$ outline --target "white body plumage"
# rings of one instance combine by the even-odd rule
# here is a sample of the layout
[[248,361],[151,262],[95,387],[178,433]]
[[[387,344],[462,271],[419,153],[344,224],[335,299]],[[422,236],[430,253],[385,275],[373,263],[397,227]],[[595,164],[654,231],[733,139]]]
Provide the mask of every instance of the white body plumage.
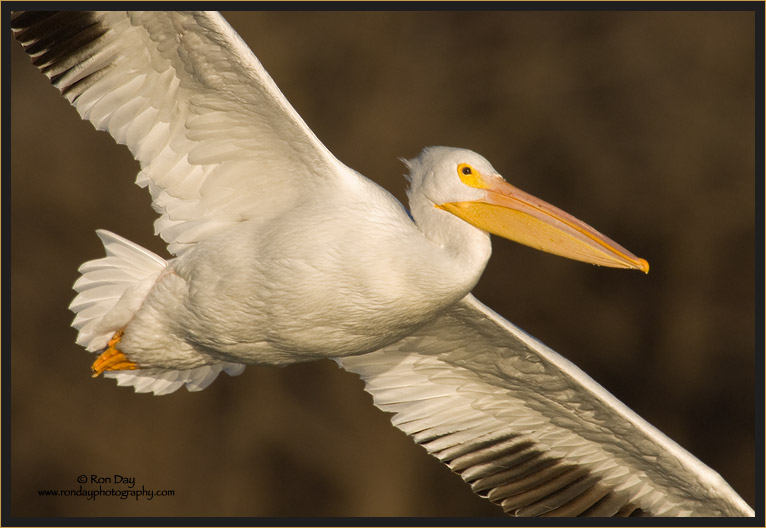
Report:
[[[353,173],[344,188],[317,189],[312,199],[274,217],[250,219],[206,239],[173,260],[157,279],[143,304],[126,327],[120,350],[146,368],[193,368],[220,361],[277,365],[370,352],[396,341],[469,293],[479,278],[490,255],[489,235],[437,208],[421,190],[426,184],[439,189],[442,202],[468,198],[475,194],[461,185],[454,185],[453,197],[440,188],[438,173],[412,172],[414,223],[398,201],[386,191]],[[495,172],[486,160],[474,153],[459,149],[431,148],[410,164],[419,167],[437,156],[446,165],[467,161],[489,172]]]

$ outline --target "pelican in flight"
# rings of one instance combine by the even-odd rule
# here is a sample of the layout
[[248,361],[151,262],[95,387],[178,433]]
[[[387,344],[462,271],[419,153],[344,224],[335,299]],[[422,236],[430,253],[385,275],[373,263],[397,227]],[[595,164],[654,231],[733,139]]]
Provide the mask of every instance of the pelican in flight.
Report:
[[578,219],[506,182],[483,156],[461,148],[429,147],[407,163],[409,210],[385,190],[340,162],[326,149],[289,104],[252,52],[219,14],[207,12],[17,12],[12,19],[13,33],[37,66],[89,122],[129,148],[142,167],[136,182],[149,190],[159,218],[154,226],[173,256],[169,261],[115,234],[98,230],[107,257],[82,264],[72,308],[79,344],[98,354],[92,370],[143,393],[166,394],[183,387],[194,392],[208,386],[221,372],[238,375],[247,364],[278,365],[328,358],[361,377],[378,408],[393,414],[392,423],[463,478],[472,490],[516,516],[754,516],[752,508],[716,473],[622,404],[574,365],[482,304],[471,293],[490,258],[490,233],[558,255],[598,265],[649,271],[649,264]]

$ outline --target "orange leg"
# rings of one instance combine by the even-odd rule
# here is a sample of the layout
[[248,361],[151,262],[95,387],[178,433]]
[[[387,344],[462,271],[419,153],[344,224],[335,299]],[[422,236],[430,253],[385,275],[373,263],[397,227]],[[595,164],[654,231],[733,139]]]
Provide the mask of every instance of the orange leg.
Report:
[[132,370],[140,368],[136,364],[132,362],[120,351],[116,347],[122,336],[123,332],[121,329],[111,338],[106,349],[96,360],[91,367],[93,373],[92,377],[96,377],[104,371],[121,370]]

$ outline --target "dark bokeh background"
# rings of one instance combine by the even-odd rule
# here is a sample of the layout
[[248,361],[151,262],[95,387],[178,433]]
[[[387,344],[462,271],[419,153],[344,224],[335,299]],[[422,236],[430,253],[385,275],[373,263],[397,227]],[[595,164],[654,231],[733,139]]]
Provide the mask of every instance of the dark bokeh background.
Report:
[[[599,268],[544,254],[496,239],[493,258],[475,292],[478,298],[582,367],[616,396],[724,476],[749,503],[754,502],[754,14],[728,12],[270,13],[226,14],[309,125],[340,159],[404,199],[401,157],[413,157],[425,145],[463,146],[484,154],[509,181],[587,221],[651,263],[650,274]],[[223,377],[201,393],[178,392],[164,397],[136,395],[106,379],[89,379],[91,356],[75,345],[68,307],[78,264],[103,254],[93,230],[107,228],[166,256],[163,244],[153,233],[148,193],[132,184],[138,168],[126,149],[82,121],[14,45],[11,64],[12,138],[11,205],[12,515],[173,515],[278,516],[377,515],[484,516],[498,513],[388,422],[388,417],[373,407],[359,380],[326,362],[279,369],[250,367],[238,378]],[[76,489],[78,474],[129,475],[148,489],[170,488],[176,496],[136,500],[39,497],[39,488]]]

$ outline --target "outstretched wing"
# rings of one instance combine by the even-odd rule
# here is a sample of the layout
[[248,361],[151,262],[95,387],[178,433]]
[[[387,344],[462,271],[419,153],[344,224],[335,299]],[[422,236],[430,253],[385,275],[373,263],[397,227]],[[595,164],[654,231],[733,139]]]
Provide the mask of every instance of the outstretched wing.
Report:
[[468,482],[474,491],[501,506],[507,513],[522,516],[617,516],[640,515],[663,516],[754,516],[753,510],[716,473],[626,407],[573,364],[499,316],[470,295],[413,335],[374,353],[337,360],[346,369],[361,375],[378,408],[395,414],[391,421]]
[[162,215],[154,226],[168,245],[174,255],[224,228],[253,217],[265,218],[292,207],[312,192],[312,187],[358,176],[338,161],[319,141],[287,101],[254,55],[219,13],[211,12],[61,12],[18,12],[12,17],[13,32],[33,61],[81,114],[98,128],[109,132],[117,142],[126,144],[142,167],[136,183],[149,188],[155,210]]

